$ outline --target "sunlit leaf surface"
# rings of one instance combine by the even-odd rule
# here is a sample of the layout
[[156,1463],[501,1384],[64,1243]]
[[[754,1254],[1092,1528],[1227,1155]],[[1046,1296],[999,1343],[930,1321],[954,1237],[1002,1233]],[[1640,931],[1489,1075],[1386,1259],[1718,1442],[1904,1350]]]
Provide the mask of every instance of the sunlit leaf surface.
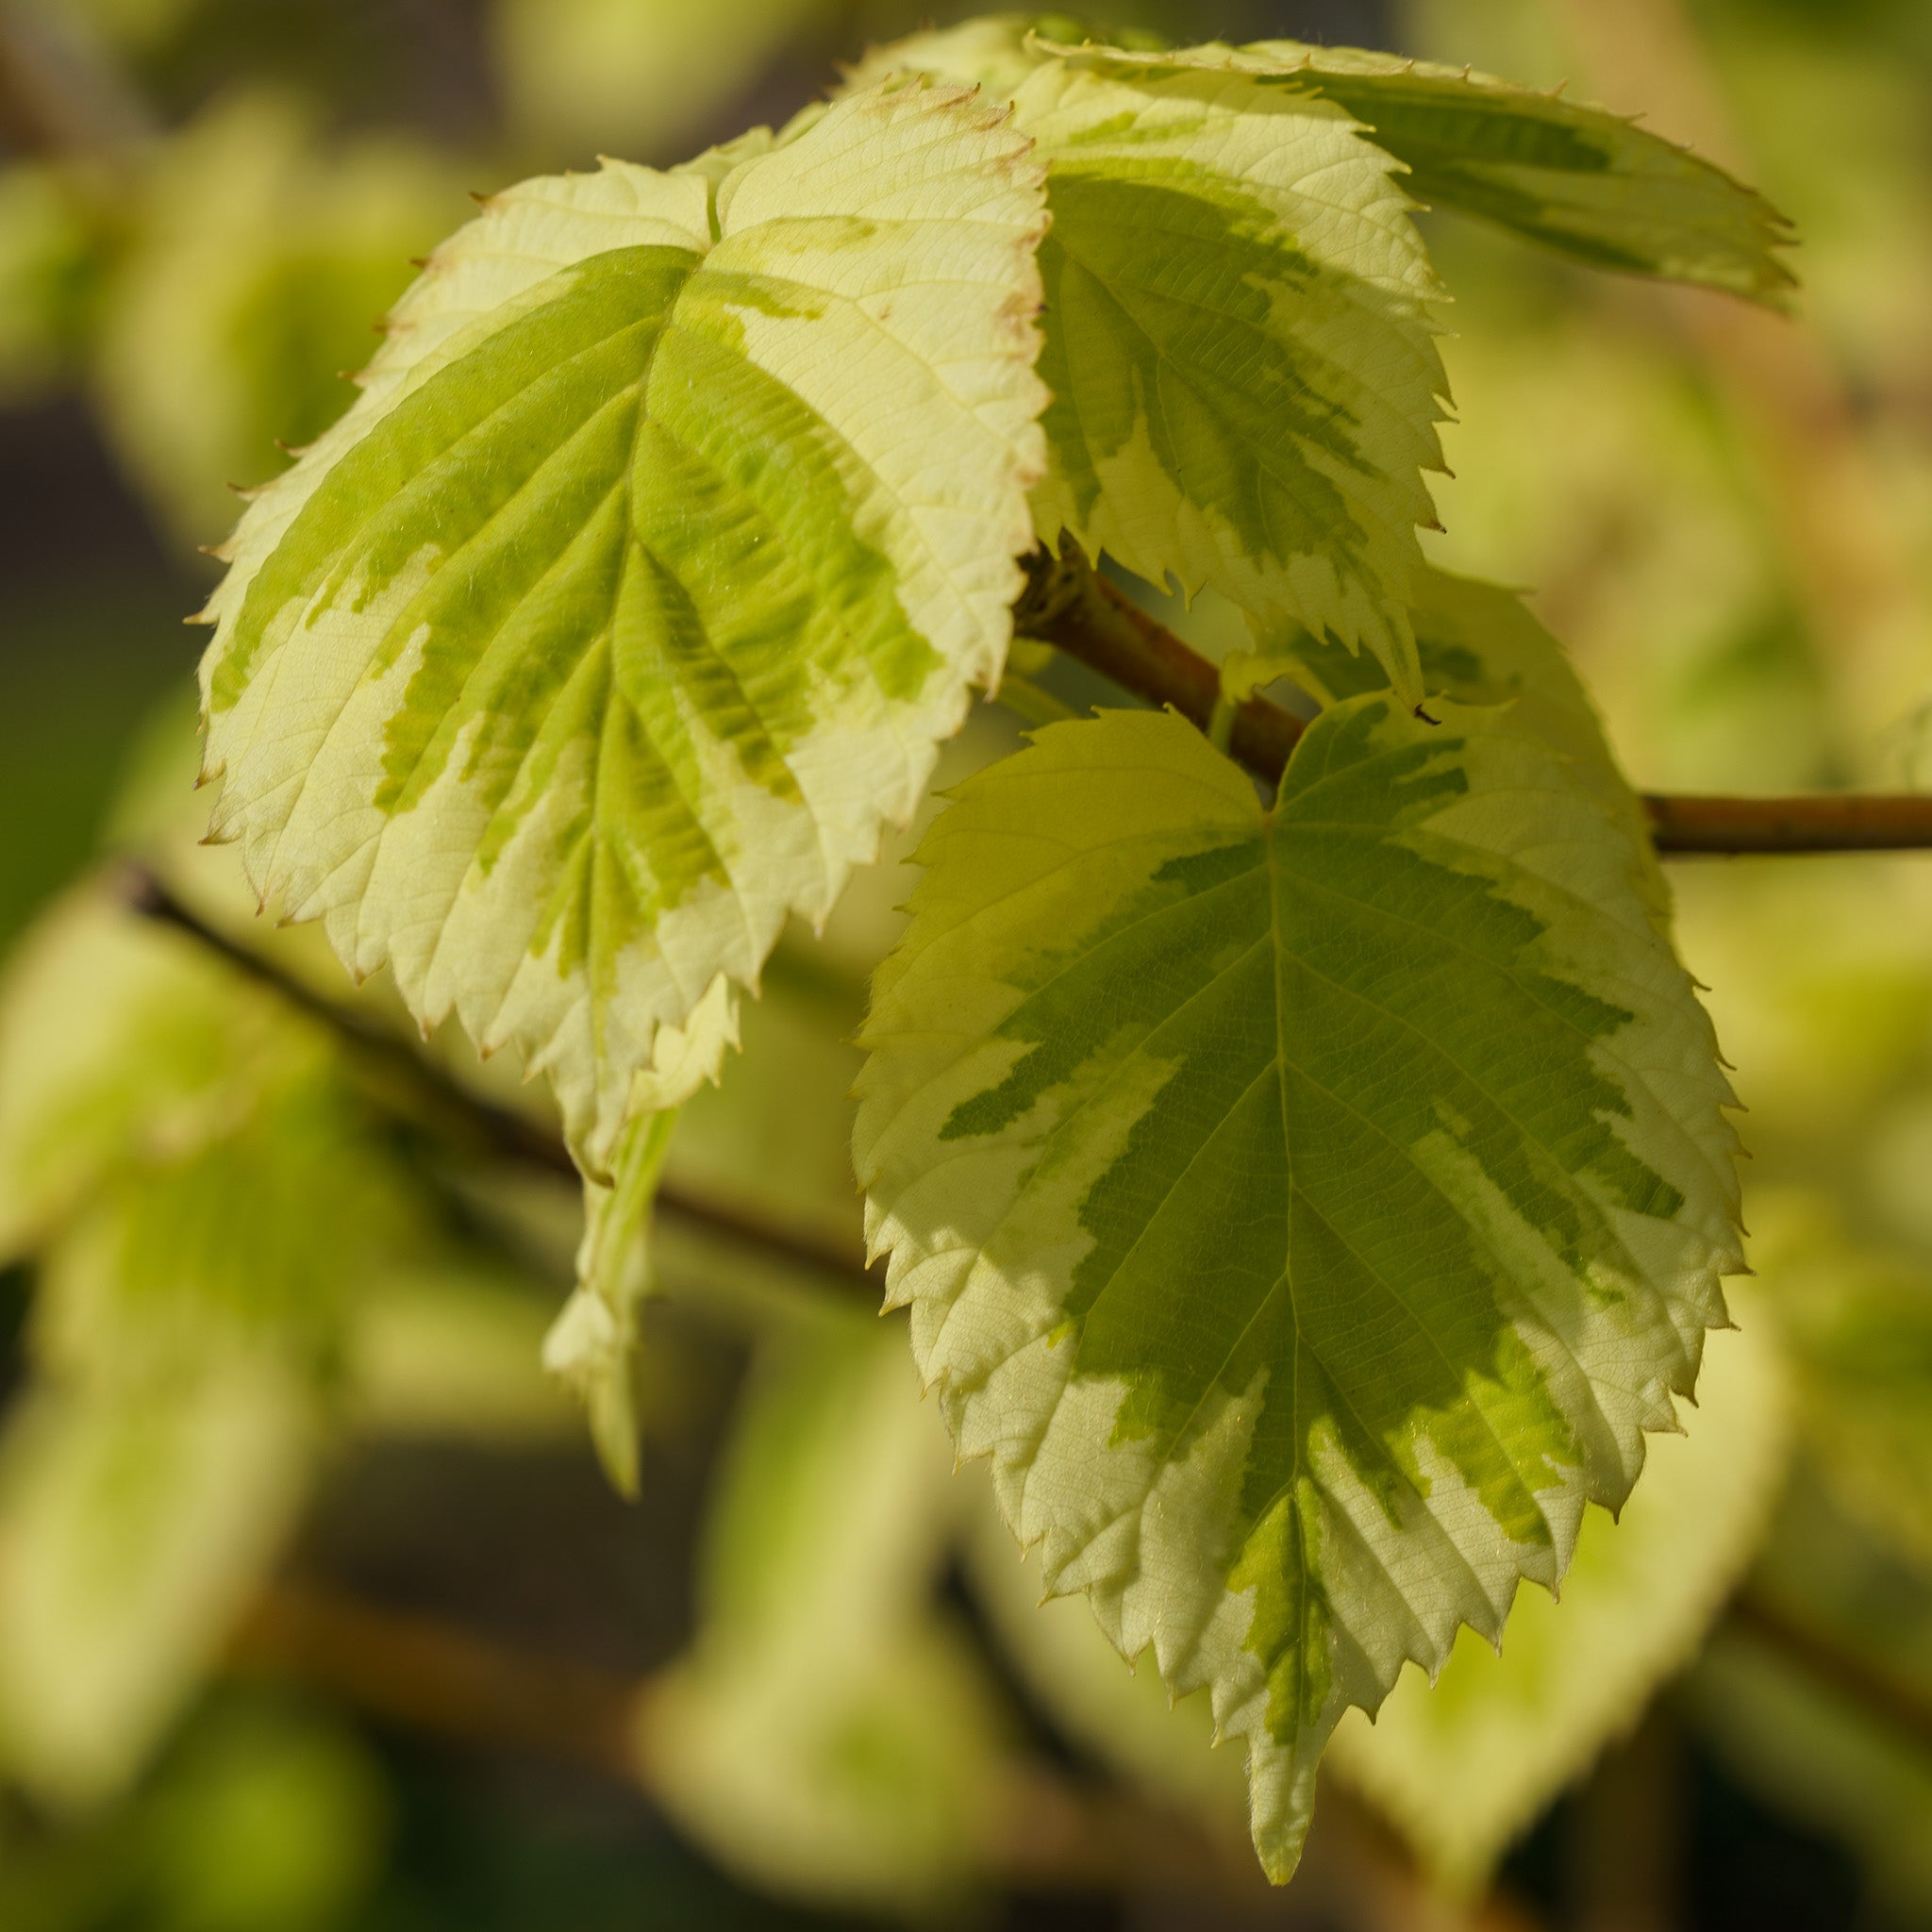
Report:
[[911,1305],[914,1351],[965,1454],[991,1456],[1004,1511],[1058,1591],[1086,1588],[1107,1630],[1130,1657],[1151,1644],[1173,1689],[1210,1686],[1220,1728],[1249,1740],[1257,1844],[1276,1877],[1296,1860],[1321,1747],[1347,1705],[1377,1706],[1406,1658],[1440,1664],[1462,1622],[1493,1638],[1523,1577],[1555,1585],[1568,1562],[1584,1502],[1621,1503],[1723,1312],[1717,1274],[1740,1264],[1728,1094],[1707,1022],[1657,929],[1636,839],[1560,758],[1493,708],[1445,705],[1432,726],[1374,692],[1325,711],[1299,744],[1272,811],[1242,773],[1173,715],[1117,714],[1047,728],[1028,750],[968,785],[928,838],[909,936],[878,975],[855,1147],[874,1245],[891,1255],[891,1299]]

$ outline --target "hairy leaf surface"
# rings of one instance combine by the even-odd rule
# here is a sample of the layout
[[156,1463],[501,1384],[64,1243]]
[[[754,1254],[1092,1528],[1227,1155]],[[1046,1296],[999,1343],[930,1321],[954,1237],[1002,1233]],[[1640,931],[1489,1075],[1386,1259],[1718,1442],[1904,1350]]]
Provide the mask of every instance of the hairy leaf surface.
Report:
[[1436,425],[1446,382],[1434,344],[1429,306],[1438,290],[1388,158],[1331,103],[1271,77],[1177,64],[1157,56],[1060,57],[1043,43],[997,44],[1001,22],[924,37],[878,51],[863,74],[902,67],[979,71],[1011,88],[1016,120],[1047,162],[1052,227],[1042,245],[1049,475],[1034,499],[1042,539],[1068,532],[1091,557],[1105,552],[1148,579],[1224,591],[1266,627],[1291,620],[1373,652],[1411,701],[1422,695],[1406,615],[1408,574],[1421,563],[1414,526],[1435,521],[1423,472],[1441,465]]
[[913,1348],[964,1453],[991,1455],[1003,1508],[1058,1592],[1086,1588],[1108,1632],[1130,1657],[1150,1644],[1174,1690],[1210,1686],[1219,1727],[1249,1740],[1257,1844],[1277,1878],[1296,1861],[1321,1747],[1347,1705],[1377,1706],[1406,1657],[1439,1666],[1462,1622],[1493,1638],[1524,1576],[1554,1586],[1567,1563],[1585,1500],[1621,1503],[1724,1309],[1716,1277],[1740,1262],[1728,1094],[1707,1022],[1647,904],[1636,840],[1555,752],[1512,727],[1507,710],[1447,706],[1436,729],[1374,692],[1324,712],[1298,745],[1272,812],[1242,774],[1174,716],[1126,713],[1046,728],[1031,748],[968,785],[929,836],[908,938],[878,975],[855,1146],[874,1247],[891,1254],[891,1299],[911,1306]]
[[401,306],[358,406],[243,518],[203,668],[209,774],[223,778],[215,832],[241,841],[255,888],[295,918],[318,917],[358,974],[390,961],[406,1001],[427,1024],[453,1009],[485,1049],[512,1044],[554,1079],[580,1158],[601,1174],[632,1111],[675,1099],[651,1073],[659,1028],[682,1024],[722,979],[751,984],[788,909],[823,919],[852,866],[873,856],[883,822],[908,817],[974,684],[997,677],[1041,457],[1036,345],[1041,176],[1007,116],[955,88],[881,88],[669,175],[621,164],[511,189],[443,247]]

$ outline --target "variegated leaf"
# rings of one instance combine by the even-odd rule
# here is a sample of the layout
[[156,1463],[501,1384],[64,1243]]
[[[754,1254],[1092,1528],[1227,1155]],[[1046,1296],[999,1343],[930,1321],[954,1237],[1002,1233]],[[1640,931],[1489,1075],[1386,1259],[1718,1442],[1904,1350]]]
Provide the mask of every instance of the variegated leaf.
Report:
[[1316,92],[1343,108],[1408,171],[1405,185],[1417,201],[1493,221],[1534,243],[1592,267],[1690,282],[1775,304],[1794,283],[1778,252],[1791,242],[1790,225],[1767,200],[1711,163],[1613,112],[1479,73],[1378,52],[1279,40],[1235,47],[1219,42],[1150,54],[1142,45],[1105,47],[1098,33],[1064,17],[1007,14],[917,36],[876,51],[854,74],[861,81],[898,67],[981,84],[1001,94],[1015,94],[1037,64],[1078,52],[1090,59],[1239,70]]
[[[1425,689],[1463,705],[1511,705],[1513,725],[1571,760],[1574,774],[1628,831],[1650,903],[1661,925],[1669,925],[1670,891],[1650,841],[1644,810],[1614,759],[1600,716],[1560,641],[1528,611],[1519,594],[1498,586],[1426,567],[1412,578],[1410,616]],[[1239,688],[1285,674],[1327,704],[1385,686],[1377,666],[1304,632],[1275,636],[1239,664],[1223,667]]]
[[1047,311],[1041,371],[1054,396],[1045,417],[1050,470],[1034,501],[1043,540],[1069,533],[1091,557],[1104,552],[1147,579],[1227,594],[1265,630],[1294,621],[1374,654],[1411,703],[1422,695],[1406,613],[1409,574],[1421,564],[1415,526],[1435,521],[1423,472],[1441,466],[1437,426],[1446,382],[1434,343],[1430,307],[1438,290],[1391,162],[1332,103],[1271,77],[1180,64],[1160,56],[1059,54],[995,21],[881,49],[862,72],[964,66],[1012,91],[1015,117],[1047,164],[1052,227],[1040,252]]
[[1791,242],[1790,225],[1771,203],[1712,163],[1607,109],[1511,84],[1489,75],[1378,53],[1276,41],[1236,50],[1235,61],[1312,83],[1369,130],[1376,143],[1408,167],[1407,189],[1419,201],[1495,222],[1524,239],[1591,267],[1703,285],[1767,303],[1778,303],[1795,282],[1778,252]]
[[674,1108],[642,1111],[629,1122],[619,1138],[610,1180],[585,1182],[585,1225],[575,1265],[578,1283],[546,1335],[542,1351],[544,1367],[575,1388],[584,1403],[594,1445],[608,1477],[622,1493],[634,1497],[639,1490],[638,1419],[633,1384],[639,1306],[652,1287],[647,1236],[659,1176],[678,1116]]
[[[249,508],[209,613],[220,625],[203,664],[208,773],[223,779],[215,833],[241,841],[254,887],[295,918],[318,917],[355,973],[391,963],[406,1001],[427,1025],[453,1009],[485,1049],[512,1044],[555,1082],[580,1161],[602,1176],[634,1111],[670,1102],[658,1032],[730,1004],[720,980],[752,984],[787,912],[823,919],[848,874],[919,801],[940,741],[1001,666],[1040,454],[1036,249],[1043,222],[1040,173],[1006,113],[954,87],[881,87],[669,175],[622,164],[509,190],[441,248],[398,310],[357,407]],[[714,1059],[705,1041],[680,1037],[674,1058],[689,1072]]]
[[1790,1438],[1783,1363],[1761,1300],[1742,1312],[1742,1332],[1716,1338],[1699,1378],[1697,1406],[1682,1435],[1659,1438],[1641,1487],[1614,1524],[1602,1511],[1588,1511],[1560,1600],[1532,1592],[1514,1612],[1500,1656],[1465,1630],[1436,1684],[1407,1672],[1373,1725],[1354,1712],[1341,1725],[1334,1744],[1336,1768],[1384,1810],[1447,1891],[1479,1893],[1510,1842],[1617,1738],[1633,1730],[1657,1689],[1690,1663],[1756,1552],[1786,1471]]
[[1463,1622],[1495,1637],[1521,1580],[1558,1581],[1586,1500],[1621,1503],[1724,1311],[1718,1274],[1740,1265],[1729,1097],[1707,1023],[1647,903],[1637,834],[1505,708],[1443,707],[1438,728],[1373,692],[1324,712],[1299,743],[1271,811],[1242,773],[1173,715],[1124,713],[1046,728],[1031,748],[968,784],[927,839],[910,931],[878,977],[855,1145],[874,1247],[891,1255],[891,1299],[911,1306],[913,1348],[964,1454],[991,1456],[1004,1510],[1057,1592],[1086,1589],[1107,1631],[1130,1657],[1151,1644],[1173,1690],[1209,1686],[1220,1728],[1249,1740],[1255,1838],[1270,1874],[1285,1878],[1299,1856],[1320,1749],[1347,1706],[1376,1707],[1407,1657],[1438,1667]]

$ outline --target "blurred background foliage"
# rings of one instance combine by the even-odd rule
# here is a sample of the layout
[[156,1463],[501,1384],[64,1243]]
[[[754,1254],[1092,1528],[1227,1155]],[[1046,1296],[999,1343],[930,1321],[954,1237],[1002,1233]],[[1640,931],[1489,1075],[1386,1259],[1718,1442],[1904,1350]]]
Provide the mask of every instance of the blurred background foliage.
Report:
[[[1437,1690],[1406,1681],[1380,1724],[1344,1730],[1303,1876],[1271,1899],[1247,1861],[1238,1764],[1207,1749],[1207,1716],[1121,1669],[1076,1604],[1041,1608],[974,1472],[955,1478],[895,1328],[865,1314],[845,1143],[852,1033],[908,875],[891,862],[859,879],[823,940],[785,942],[725,1082],[689,1108],[673,1153],[641,1379],[643,1499],[619,1503],[538,1357],[577,1237],[576,1190],[514,1148],[546,1130],[540,1098],[441,1040],[416,1056],[379,988],[352,996],[312,933],[259,931],[229,856],[195,845],[190,611],[244,486],[332,419],[414,257],[464,218],[464,192],[608,153],[664,162],[796,107],[867,42],[964,9],[846,0],[9,0],[0,7],[0,929],[12,952],[0,1022],[0,1927],[25,1932],[973,1924],[1902,1927],[1932,1924],[1932,859],[1756,860],[1676,868],[1681,941],[1740,1073],[1757,1279],[1711,1349],[1705,1394],[1616,1528],[1592,1520],[1562,1605],[1525,1600],[1500,1661],[1466,1636]],[[1790,323],[1694,294],[1588,276],[1427,217],[1457,307],[1447,353],[1457,406],[1435,560],[1520,585],[1572,648],[1640,785],[1698,791],[1932,784],[1932,12],[1923,0],[1121,0],[1111,22],[1186,38],[1282,35],[1393,46],[1602,99],[1738,168],[1797,220],[1805,291]],[[1017,726],[989,708],[948,754],[941,783],[1013,744]],[[130,905],[129,855],[230,952]],[[789,1251],[746,1238],[746,1218],[785,1227]]]

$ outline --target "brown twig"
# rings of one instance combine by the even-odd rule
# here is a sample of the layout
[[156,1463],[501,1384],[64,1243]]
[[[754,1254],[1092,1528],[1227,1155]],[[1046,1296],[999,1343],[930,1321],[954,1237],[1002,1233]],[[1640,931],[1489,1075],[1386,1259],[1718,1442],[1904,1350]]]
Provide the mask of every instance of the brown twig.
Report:
[[[381,1721],[464,1743],[504,1749],[587,1770],[650,1796],[660,1783],[652,1719],[657,1682],[506,1645],[441,1618],[385,1607],[325,1585],[282,1580],[262,1589],[230,1643],[227,1667],[243,1675],[292,1675],[324,1686]],[[1078,1784],[1025,1758],[1005,1769],[989,1821],[985,1856],[996,1877],[1027,1890],[1104,1893],[1141,1888],[1219,1894],[1266,1906],[1271,1891],[1243,1845],[1212,1835],[1191,1819],[1127,1792]]]
[[[1032,1757],[1015,1755],[998,1767],[978,1852],[988,1878],[1019,1891],[1045,1896],[1151,1896],[1218,1904],[1231,1924],[1309,1923],[1308,1911],[1374,1932],[1537,1932],[1534,1922],[1500,1895],[1454,1915],[1433,1907],[1425,1879],[1393,1835],[1342,1789],[1324,1790],[1321,1826],[1296,1886],[1286,1894],[1269,1886],[1240,1830],[1214,1831],[1200,1818],[1126,1788],[1071,1776]],[[463,1744],[513,1752],[593,1773],[650,1799],[661,1793],[664,1775],[654,1717],[658,1683],[500,1643],[444,1619],[389,1607],[318,1582],[281,1580],[262,1589],[229,1644],[226,1668],[240,1676],[293,1676],[326,1689],[381,1722]]]
[[379,1606],[325,1587],[279,1581],[263,1587],[230,1642],[228,1667],[245,1674],[294,1674],[322,1683],[379,1719],[468,1742],[517,1750],[629,1781],[640,1773],[639,1735],[649,1686],[577,1662],[512,1650],[441,1620]]
[[1708,795],[1645,795],[1643,802],[1657,851],[1665,856],[1813,854],[1932,849],[1932,794],[1821,794],[1797,797],[1734,797]]
[[[404,1113],[423,1119],[457,1144],[576,1179],[579,1174],[557,1131],[541,1122],[473,1093],[380,1021],[327,997],[284,970],[277,962],[220,931],[178,898],[151,868],[130,861],[120,869],[120,893],[131,909],[187,935],[290,1005],[329,1028],[374,1076],[379,1092],[396,1101]],[[658,1212],[703,1232],[813,1274],[878,1306],[881,1290],[859,1249],[782,1224],[667,1180],[657,1191]]]
[[[1058,561],[1040,551],[1027,559],[1028,585],[1014,611],[1017,633],[1050,643],[1150,704],[1171,708],[1205,731],[1209,729],[1220,699],[1220,675],[1216,668],[1093,571],[1069,541]],[[1277,783],[1305,724],[1280,707],[1256,697],[1241,705],[1234,715],[1228,748],[1239,762],[1270,784]]]
[[1932,1755],[1932,1691],[1894,1672],[1871,1656],[1840,1643],[1824,1629],[1792,1614],[1760,1590],[1748,1588],[1737,1594],[1729,1608],[1730,1623],[1907,1741]]
[[76,10],[0,7],[0,139],[20,153],[92,160],[118,154],[155,133],[155,121],[145,106],[108,59]]
[[[321,1584],[282,1580],[263,1588],[229,1645],[228,1667],[245,1674],[293,1674],[324,1686],[383,1721],[473,1745],[506,1748],[588,1770],[650,1795],[661,1774],[654,1757],[653,1681],[505,1645],[446,1620],[384,1607]],[[993,1876],[1030,1892],[1182,1892],[1262,1908],[1282,1897],[1270,1892],[1243,1845],[1188,1816],[1126,1790],[1077,1782],[1031,1759],[1016,1758],[1003,1770],[984,1850]],[[1426,1888],[1386,1827],[1346,1791],[1324,1786],[1322,1820],[1297,1892],[1347,1893],[1347,1922],[1389,1928],[1449,1923],[1430,1910]],[[1746,1591],[1731,1606],[1728,1622],[1916,1744],[1932,1749],[1932,1699]],[[1457,1924],[1492,1932],[1532,1932],[1533,1922],[1505,1896],[1475,1905]]]
[[[1058,561],[1038,552],[1028,561],[1029,582],[1014,614],[1021,634],[1050,643],[1147,703],[1172,708],[1206,731],[1220,697],[1217,668],[1107,582],[1069,545]],[[1757,798],[1679,795],[1645,795],[1655,846],[1661,856],[1807,854],[1932,849],[1932,794],[1819,794]],[[1236,711],[1228,748],[1237,760],[1264,782],[1277,783],[1305,724],[1279,706],[1253,697]]]

